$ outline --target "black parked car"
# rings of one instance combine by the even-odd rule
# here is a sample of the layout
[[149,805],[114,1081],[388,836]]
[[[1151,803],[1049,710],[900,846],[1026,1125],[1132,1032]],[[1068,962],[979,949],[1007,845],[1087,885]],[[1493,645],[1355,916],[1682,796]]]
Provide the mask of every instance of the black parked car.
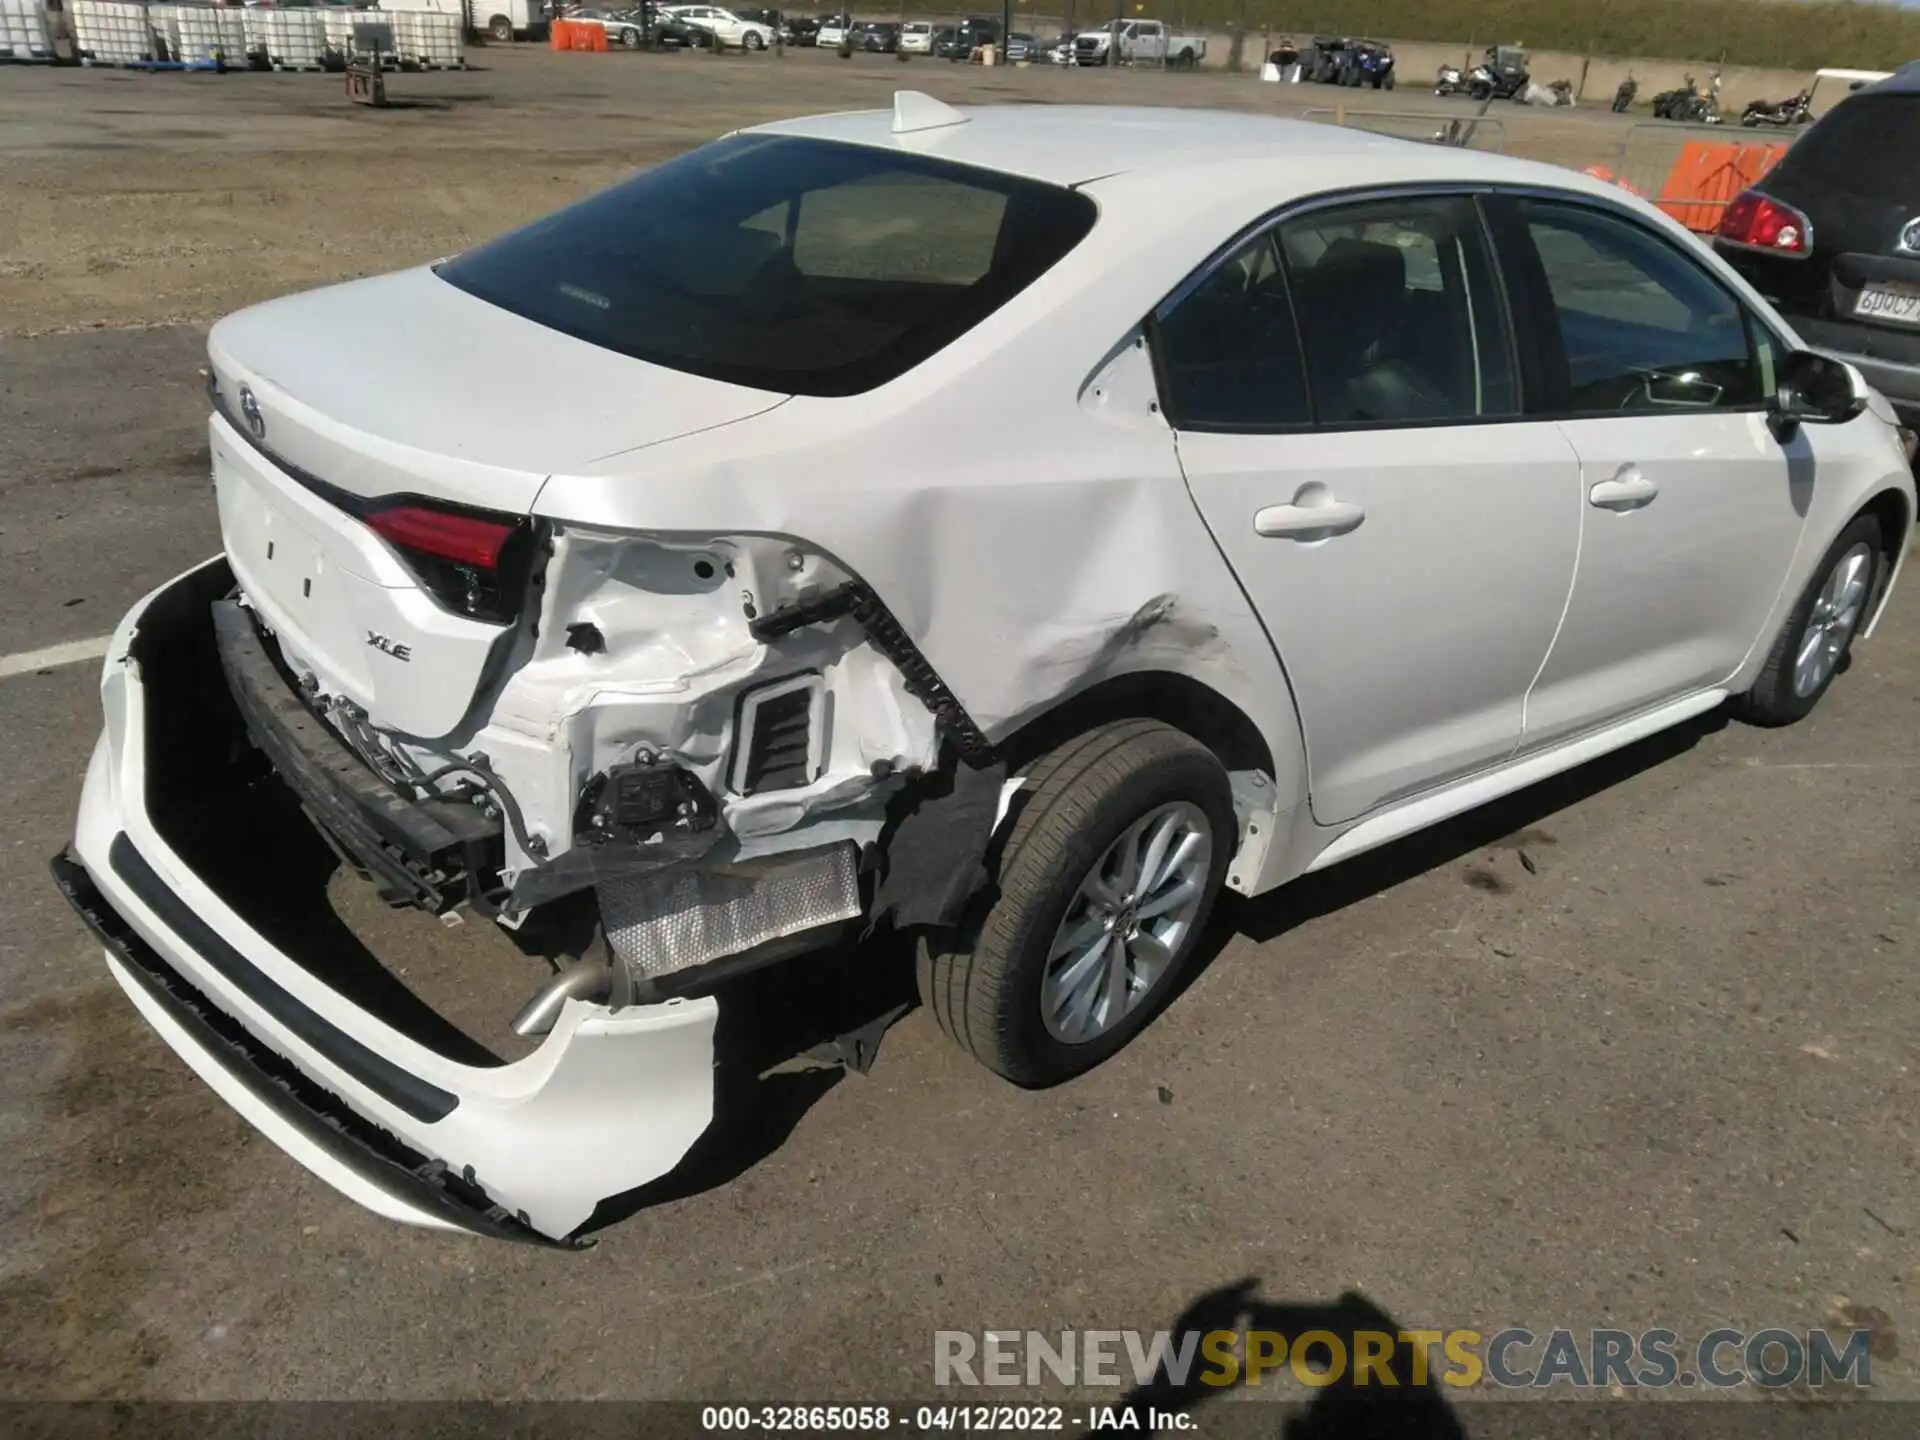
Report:
[[674,16],[656,12],[656,17],[650,28],[650,45],[656,49],[712,48],[715,38],[712,31],[692,22]]
[[1000,28],[997,21],[983,17],[968,17],[949,33],[943,31],[936,39],[933,53],[940,58],[946,58],[957,62],[967,60],[976,48],[999,41]]
[[818,16],[787,16],[780,29],[781,40],[785,46],[814,47],[821,22]]
[[900,35],[900,25],[892,22],[868,22],[861,27],[855,46],[870,52],[894,53],[898,50]]
[[1908,427],[1920,428],[1920,69],[1901,73],[1852,95],[1801,135],[1777,165],[1726,209],[1715,247],[1785,314],[1807,343],[1850,360],[1890,400]]

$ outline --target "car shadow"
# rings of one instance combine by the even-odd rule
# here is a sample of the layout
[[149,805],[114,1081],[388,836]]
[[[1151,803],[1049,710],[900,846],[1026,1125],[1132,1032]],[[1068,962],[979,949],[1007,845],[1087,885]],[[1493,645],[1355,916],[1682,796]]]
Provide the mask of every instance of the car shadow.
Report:
[[[1413,1343],[1401,1339],[1404,1328],[1372,1301],[1353,1291],[1319,1302],[1269,1301],[1258,1298],[1259,1278],[1245,1277],[1197,1296],[1167,1327],[1176,1352],[1185,1334],[1266,1332],[1286,1338],[1284,1350],[1276,1343],[1270,1353],[1290,1357],[1299,1338],[1320,1331],[1338,1341],[1343,1351],[1338,1369],[1329,1368],[1334,1351],[1319,1338],[1307,1347],[1304,1367],[1316,1378],[1311,1400],[1303,1406],[1281,1408],[1272,1432],[1286,1440],[1464,1440],[1468,1432],[1435,1381],[1446,1365],[1440,1356],[1417,1357]],[[1130,1391],[1118,1407],[1117,1428],[1148,1433],[1171,1430],[1164,1417],[1193,1412],[1248,1386],[1276,1382],[1280,1371],[1250,1379],[1244,1361],[1247,1347],[1241,1346],[1240,1362],[1229,1374],[1199,1358],[1179,1376],[1165,1363],[1151,1381]],[[1360,1379],[1351,1361],[1360,1335],[1388,1337],[1391,1349],[1376,1349],[1384,1364]]]
[[[601,1230],[643,1209],[729,1183],[782,1146],[806,1112],[853,1070],[867,1069],[886,1029],[919,1004],[913,981],[912,936],[884,932],[869,941],[808,963],[777,965],[721,990],[716,1049],[715,1120],[674,1172],[604,1203],[580,1233]],[[1545,818],[1676,757],[1728,723],[1715,711],[1383,848],[1256,898],[1219,905],[1179,986],[1184,992],[1237,936],[1262,944],[1314,920],[1488,848],[1554,843],[1538,826]],[[862,1054],[832,1054],[835,1038],[860,1034]],[[1458,1432],[1387,1430],[1388,1435]],[[1303,1436],[1334,1432],[1288,1430]]]
[[[1327,870],[1308,874],[1265,895],[1250,899],[1223,897],[1175,994],[1175,1002],[1235,938],[1243,937],[1257,944],[1273,940],[1311,921],[1383,893],[1417,877],[1490,849],[1519,849],[1531,840],[1537,847],[1556,843],[1541,823],[1553,815],[1680,756],[1729,723],[1724,711],[1713,711]],[[1490,890],[1505,889],[1508,882],[1477,868],[1462,877],[1467,885]]]
[[884,1030],[915,1005],[911,951],[904,937],[885,933],[865,943],[818,956],[806,963],[776,965],[723,987],[716,995],[720,1011],[715,1034],[715,1104],[713,1121],[676,1168],[650,1183],[603,1201],[578,1235],[588,1236],[645,1209],[725,1185],[781,1148],[806,1112],[849,1074],[870,1069]]
[[[333,908],[327,887],[342,863],[287,788],[255,752],[234,742],[226,754],[202,756],[198,765],[181,753],[199,742],[183,737],[174,755],[179,776],[204,775],[217,765],[229,779],[217,792],[197,792],[167,800],[148,795],[156,822],[180,857],[251,928],[295,962],[319,976],[349,1000],[449,1060],[484,1067],[505,1063],[496,1051],[448,1020],[418,995],[375,954]],[[208,805],[205,793],[218,793],[218,805]],[[210,736],[210,743],[225,743],[223,737]],[[153,788],[167,789],[164,776]]]

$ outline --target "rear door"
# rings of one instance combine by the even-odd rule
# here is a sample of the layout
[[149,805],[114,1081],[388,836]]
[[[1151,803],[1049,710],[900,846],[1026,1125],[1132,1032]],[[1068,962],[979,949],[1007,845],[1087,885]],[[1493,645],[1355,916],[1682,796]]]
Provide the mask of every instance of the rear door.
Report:
[[1505,270],[1519,294],[1529,340],[1529,412],[1557,420],[1580,459],[1584,527],[1572,595],[1552,651],[1527,702],[1526,747],[1532,749],[1722,683],[1738,668],[1757,640],[1789,571],[1816,478],[1810,441],[1804,432],[1784,447],[1765,423],[1780,347],[1738,299],[1682,242],[1611,206],[1570,197],[1497,201]]
[[1398,196],[1307,210],[1257,235],[1178,293],[1157,318],[1156,353],[1184,472],[1198,507],[1270,634],[1295,694],[1306,742],[1313,816],[1333,824],[1507,759],[1520,742],[1525,693],[1546,656],[1572,581],[1581,519],[1576,460],[1558,427],[1520,416],[1517,371],[1500,287],[1474,198],[1466,195]]

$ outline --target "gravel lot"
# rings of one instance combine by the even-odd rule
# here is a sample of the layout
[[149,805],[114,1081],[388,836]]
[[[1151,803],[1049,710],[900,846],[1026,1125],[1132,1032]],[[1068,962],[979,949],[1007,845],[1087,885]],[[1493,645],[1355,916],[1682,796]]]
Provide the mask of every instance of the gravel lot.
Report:
[[[1920,1399],[1911,1335],[1920,1317],[1920,802],[1920,602],[1910,579],[1879,634],[1807,724],[1771,733],[1705,721],[1256,904],[1224,902],[1210,962],[1171,1011],[1113,1064],[1056,1092],[1018,1093],[968,1062],[917,1011],[890,1032],[871,1076],[787,1067],[755,1082],[705,1187],[632,1215],[580,1256],[404,1231],[358,1211],[253,1135],[144,1030],[45,874],[64,839],[98,718],[90,663],[0,679],[0,884],[9,920],[0,948],[0,1393],[10,1397],[904,1398],[929,1394],[935,1329],[1164,1327],[1201,1294],[1250,1276],[1270,1301],[1319,1305],[1353,1291],[1407,1326],[1706,1328],[1872,1323],[1876,1393]],[[0,655],[103,634],[143,591],[217,547],[196,368],[208,320],[269,294],[436,257],[744,122],[883,103],[903,83],[949,98],[1294,107],[1332,96],[1219,77],[991,71],[870,57],[563,56],[523,47],[477,51],[470,74],[396,77],[391,112],[348,106],[335,76],[0,72]],[[336,879],[335,910],[372,952],[446,980],[472,935],[385,913]],[[1622,124],[1587,110],[1508,119],[1508,147],[1579,164],[1612,157]],[[845,1011],[841,987],[788,976],[759,1004],[793,1019],[758,1038],[763,1062]],[[1391,109],[1463,115],[1465,107],[1401,91]],[[509,1012],[523,988],[470,1001]]]

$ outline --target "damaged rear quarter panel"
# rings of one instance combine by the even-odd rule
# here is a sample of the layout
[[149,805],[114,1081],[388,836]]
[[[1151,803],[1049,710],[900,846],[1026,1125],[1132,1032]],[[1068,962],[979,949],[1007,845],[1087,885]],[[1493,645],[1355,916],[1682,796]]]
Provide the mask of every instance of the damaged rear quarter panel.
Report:
[[[1275,760],[1278,806],[1283,812],[1304,794],[1304,765],[1291,696],[1269,640],[1191,502],[1170,431],[1157,414],[1119,419],[1082,407],[1081,392],[1118,352],[1055,346],[1049,375],[1001,384],[997,366],[975,366],[930,393],[895,400],[883,390],[841,401],[798,398],[743,423],[602,461],[593,474],[553,477],[535,509],[561,522],[576,517],[656,535],[756,534],[797,539],[874,588],[980,727],[996,742],[1080,691],[1115,676],[1166,671],[1197,680],[1240,708],[1260,730]],[[1287,859],[1276,846],[1262,874],[1273,877]]]

